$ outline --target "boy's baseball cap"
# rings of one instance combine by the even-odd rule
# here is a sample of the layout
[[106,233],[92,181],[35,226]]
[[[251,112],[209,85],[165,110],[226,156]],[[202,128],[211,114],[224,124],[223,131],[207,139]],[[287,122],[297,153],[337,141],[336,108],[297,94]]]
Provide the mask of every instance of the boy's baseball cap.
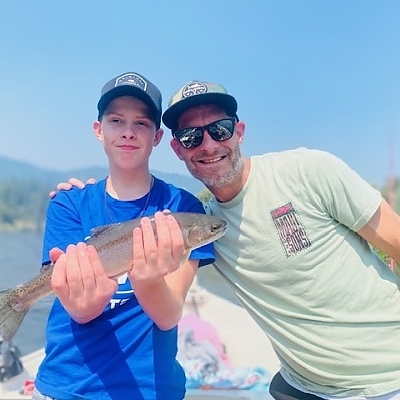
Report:
[[179,116],[186,110],[190,108],[201,104],[212,103],[222,106],[229,115],[237,117],[236,115],[237,109],[237,102],[235,98],[227,93],[227,90],[222,85],[215,83],[196,81],[191,81],[184,86],[176,93],[172,96],[168,104],[168,108],[164,113],[162,117],[162,121],[168,128],[173,129]]
[[157,129],[160,129],[162,110],[162,96],[160,90],[155,85],[142,75],[134,72],[128,72],[114,78],[105,84],[101,92],[101,96],[97,106],[99,114],[99,120],[112,100],[118,97],[126,95],[132,96],[138,98],[148,105],[154,116]]

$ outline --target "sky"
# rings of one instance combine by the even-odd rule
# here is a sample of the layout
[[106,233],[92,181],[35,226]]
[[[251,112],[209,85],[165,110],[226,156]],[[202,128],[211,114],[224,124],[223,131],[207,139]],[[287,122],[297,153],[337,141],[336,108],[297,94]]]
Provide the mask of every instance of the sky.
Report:
[[[92,127],[102,86],[112,78],[129,71],[141,73],[158,86],[163,94],[164,110],[171,96],[189,81],[198,80],[221,83],[239,102],[238,116],[246,125],[245,140],[241,150],[247,156],[301,147],[315,148],[328,151],[340,157],[369,182],[376,185],[384,185],[391,173],[400,176],[400,57],[400,0],[153,0],[58,0],[0,1],[0,155],[33,163],[39,167],[61,170],[108,165],[102,146],[94,137]],[[170,149],[170,131],[166,127],[163,141],[153,152],[150,167],[155,170],[188,174],[184,165]]]

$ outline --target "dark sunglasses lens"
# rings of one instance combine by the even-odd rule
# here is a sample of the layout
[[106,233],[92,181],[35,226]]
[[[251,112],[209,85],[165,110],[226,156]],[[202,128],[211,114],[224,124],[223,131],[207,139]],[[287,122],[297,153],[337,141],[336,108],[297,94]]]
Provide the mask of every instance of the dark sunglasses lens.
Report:
[[180,143],[184,148],[188,149],[196,147],[200,145],[203,139],[203,133],[201,129],[195,128],[187,128],[189,129],[184,129],[180,131],[176,132],[176,136]]
[[191,149],[197,147],[203,142],[204,132],[206,129],[214,141],[222,141],[230,139],[233,136],[235,124],[235,118],[227,118],[216,121],[206,126],[202,127],[191,128],[187,128],[179,130],[174,133],[174,137],[178,140],[183,147],[187,149]]
[[217,121],[209,125],[208,130],[210,134],[213,139],[218,141],[222,141],[230,139],[233,135],[234,129],[234,121],[231,119],[222,119],[224,120]]

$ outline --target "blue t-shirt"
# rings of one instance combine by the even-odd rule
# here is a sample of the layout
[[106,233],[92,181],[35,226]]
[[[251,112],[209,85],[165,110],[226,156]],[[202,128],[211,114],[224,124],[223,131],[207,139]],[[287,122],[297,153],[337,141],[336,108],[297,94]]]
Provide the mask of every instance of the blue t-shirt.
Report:
[[[185,375],[183,369],[176,360],[177,346],[177,327],[166,331],[160,330],[146,314],[134,295],[126,274],[118,279],[119,286],[117,292],[104,312],[98,317],[86,324],[79,324],[72,320],[56,297],[49,316],[46,332],[46,356],[39,368],[35,383],[38,390],[46,395],[64,400],[75,399],[117,400],[126,399],[155,399],[182,400],[185,393]],[[119,201],[106,194],[104,179],[93,185],[88,185],[82,190],[74,188],[69,191],[61,191],[51,201],[48,208],[43,250],[43,263],[49,263],[49,250],[56,246],[64,250],[69,244],[74,244],[89,237],[92,228],[114,222],[121,222],[138,217],[147,203],[147,195],[135,201]],[[144,215],[151,215],[160,210],[181,211],[205,213],[202,204],[194,195],[156,178]],[[190,258],[200,260],[199,266],[214,262],[214,247],[210,244],[192,251]]]

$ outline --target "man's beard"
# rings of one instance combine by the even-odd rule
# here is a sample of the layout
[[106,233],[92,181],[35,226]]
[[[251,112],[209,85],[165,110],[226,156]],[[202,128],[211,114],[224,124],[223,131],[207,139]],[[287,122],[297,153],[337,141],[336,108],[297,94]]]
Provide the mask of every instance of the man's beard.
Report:
[[204,172],[197,171],[194,163],[190,162],[186,162],[187,168],[193,177],[201,181],[206,187],[213,188],[221,188],[227,185],[232,184],[236,180],[241,177],[244,167],[244,160],[245,160],[240,151],[240,147],[237,145],[232,154],[234,156],[230,159],[231,167],[228,173],[221,175],[218,168],[208,170],[206,173]]

